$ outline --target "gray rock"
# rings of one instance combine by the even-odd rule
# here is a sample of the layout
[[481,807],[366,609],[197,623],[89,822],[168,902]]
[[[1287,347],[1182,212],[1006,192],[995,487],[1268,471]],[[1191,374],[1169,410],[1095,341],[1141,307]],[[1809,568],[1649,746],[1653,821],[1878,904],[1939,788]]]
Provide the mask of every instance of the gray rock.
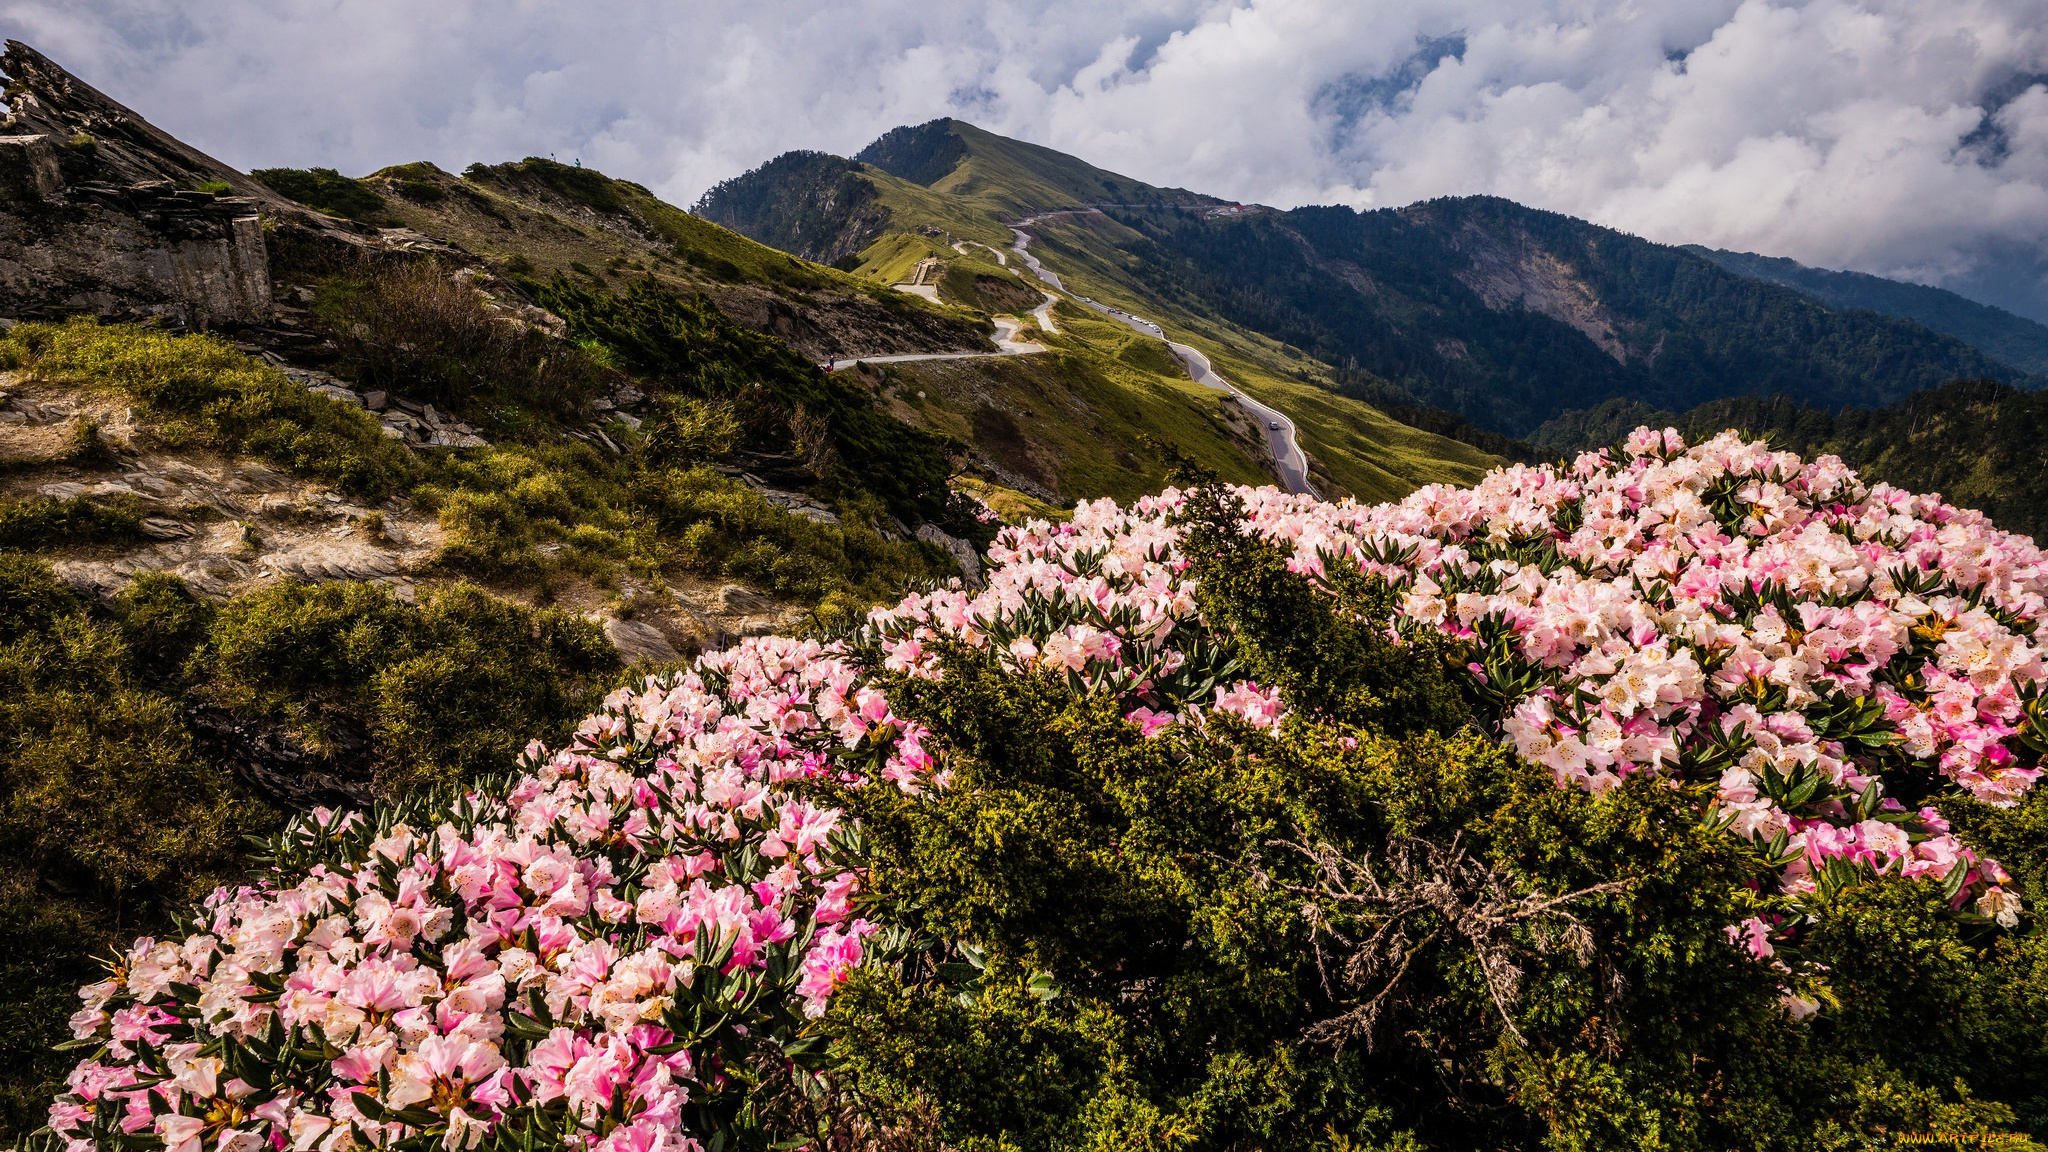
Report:
[[379,390],[371,390],[363,393],[361,398],[365,407],[372,411],[381,411],[386,407],[388,398],[386,392]]
[[151,538],[162,540],[183,539],[193,535],[194,529],[190,526],[178,521],[166,518],[151,517],[143,520],[141,526],[143,533]]
[[198,328],[260,319],[271,300],[267,249],[260,220],[246,205],[180,200],[173,189],[140,184],[98,192],[69,186],[58,162],[58,143],[49,134],[0,137],[0,307],[14,314],[55,309],[113,314],[155,314]]
[[776,604],[771,600],[739,584],[727,584],[718,588],[712,595],[712,600],[719,612],[730,615],[749,615],[772,611]]
[[972,587],[980,587],[983,581],[981,559],[969,542],[961,538],[950,535],[932,524],[926,523],[919,525],[915,535],[918,540],[944,548],[960,567],[968,585]]
[[352,391],[338,386],[324,385],[313,385],[309,390],[315,393],[352,406],[362,406],[362,398]]
[[608,617],[603,624],[604,634],[627,663],[669,663],[680,659],[680,654],[659,630],[644,622]]
[[104,562],[59,560],[50,565],[58,580],[79,592],[93,596],[110,596],[128,584],[128,577],[116,571],[113,565]]

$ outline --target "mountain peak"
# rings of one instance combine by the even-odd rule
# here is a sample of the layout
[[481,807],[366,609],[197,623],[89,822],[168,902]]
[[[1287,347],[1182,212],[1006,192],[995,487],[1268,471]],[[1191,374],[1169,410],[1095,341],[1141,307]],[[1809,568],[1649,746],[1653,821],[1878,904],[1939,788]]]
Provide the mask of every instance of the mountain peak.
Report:
[[951,173],[968,151],[966,143],[955,129],[960,123],[949,118],[939,118],[916,126],[900,126],[884,134],[854,155],[853,160],[871,165],[901,179],[927,187],[934,185]]

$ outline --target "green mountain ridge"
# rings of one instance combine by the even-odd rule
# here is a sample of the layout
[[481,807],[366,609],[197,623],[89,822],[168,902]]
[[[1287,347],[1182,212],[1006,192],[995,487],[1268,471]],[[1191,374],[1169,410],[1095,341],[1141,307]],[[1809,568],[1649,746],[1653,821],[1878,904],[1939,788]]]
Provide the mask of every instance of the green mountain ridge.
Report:
[[[1094,209],[1102,204],[1146,204],[1199,214],[1232,207],[1223,200],[1131,180],[1046,148],[1001,137],[956,120],[941,120],[889,133],[851,160],[812,152],[790,155],[713,188],[694,209],[698,214],[767,243],[801,244],[806,253],[838,252],[865,243],[840,265],[882,284],[905,280],[925,258],[1016,277],[1016,260],[999,269],[994,252],[1013,244],[1011,222],[1050,213],[1033,226],[1034,250],[1059,272],[1072,293],[1120,305],[1160,323],[1171,337],[1202,349],[1224,375],[1260,400],[1295,414],[1301,443],[1328,483],[1362,497],[1389,498],[1417,485],[1472,474],[1468,469],[1527,451],[1510,440],[1475,429],[1453,413],[1427,411],[1410,393],[1382,385],[1342,392],[1335,371],[1272,339],[1222,318],[1211,309],[1153,292],[1126,249],[1143,239]],[[1081,310],[1062,304],[1058,318]]]
[[[1185,190],[1156,188],[1039,146],[1008,140],[955,119],[890,131],[850,160],[817,154],[781,159],[713,189],[695,211],[767,243],[802,241],[807,252],[860,252],[842,263],[877,278],[898,273],[890,237],[919,231],[1004,245],[1009,222],[1046,212],[1066,213],[1033,226],[1041,254],[1081,291],[1139,310],[1181,332],[1208,331],[1272,373],[1404,412],[1428,426],[1454,428],[1462,420],[1494,434],[1523,435],[1560,413],[1614,397],[1680,410],[1723,396],[1779,392],[1822,407],[1883,404],[1957,378],[1988,378],[2033,388],[2041,377],[1983,351],[1981,329],[1951,323],[1952,335],[1892,307],[1847,309],[1701,255],[1496,198],[1453,198],[1362,214],[1345,208],[1243,209]],[[1502,442],[1466,431],[1459,438],[1496,447]],[[2033,364],[2017,336],[2002,345]]]

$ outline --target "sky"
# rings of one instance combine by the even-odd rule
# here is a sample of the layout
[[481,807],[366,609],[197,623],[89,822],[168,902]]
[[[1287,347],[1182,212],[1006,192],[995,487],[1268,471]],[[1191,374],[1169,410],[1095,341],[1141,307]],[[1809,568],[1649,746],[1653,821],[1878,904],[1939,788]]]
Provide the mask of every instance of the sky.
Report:
[[330,166],[353,175],[425,158],[456,172],[469,163],[549,154],[638,181],[686,207],[709,186],[795,147],[849,154],[890,127],[952,115],[1149,182],[1282,207],[1314,203],[1386,208],[1436,196],[1491,193],[1671,243],[1700,243],[1940,285],[2048,323],[2048,0],[1010,0],[578,0],[0,0],[0,33],[24,40],[167,130],[237,167]]

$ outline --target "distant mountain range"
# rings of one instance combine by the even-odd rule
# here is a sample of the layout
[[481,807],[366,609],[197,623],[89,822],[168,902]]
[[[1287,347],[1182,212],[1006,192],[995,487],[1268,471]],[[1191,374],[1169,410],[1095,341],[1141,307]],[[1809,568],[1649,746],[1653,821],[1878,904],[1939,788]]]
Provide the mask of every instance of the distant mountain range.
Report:
[[895,236],[920,231],[1007,243],[1007,223],[1046,212],[1069,212],[1034,226],[1041,253],[1071,281],[1146,309],[1170,326],[1236,346],[1279,371],[1388,408],[1442,409],[1490,432],[1524,437],[1558,416],[1616,398],[1680,412],[1723,397],[1772,393],[1827,410],[1886,404],[1956,379],[1988,379],[2025,389],[2041,386],[2048,363],[2048,327],[1933,289],[1758,257],[1665,245],[1492,197],[1448,198],[1387,210],[1245,208],[1184,190],[1156,188],[1042,147],[1003,138],[953,119],[890,131],[851,159],[812,152],[788,154],[709,191],[695,211],[760,241],[846,268],[886,276]]

